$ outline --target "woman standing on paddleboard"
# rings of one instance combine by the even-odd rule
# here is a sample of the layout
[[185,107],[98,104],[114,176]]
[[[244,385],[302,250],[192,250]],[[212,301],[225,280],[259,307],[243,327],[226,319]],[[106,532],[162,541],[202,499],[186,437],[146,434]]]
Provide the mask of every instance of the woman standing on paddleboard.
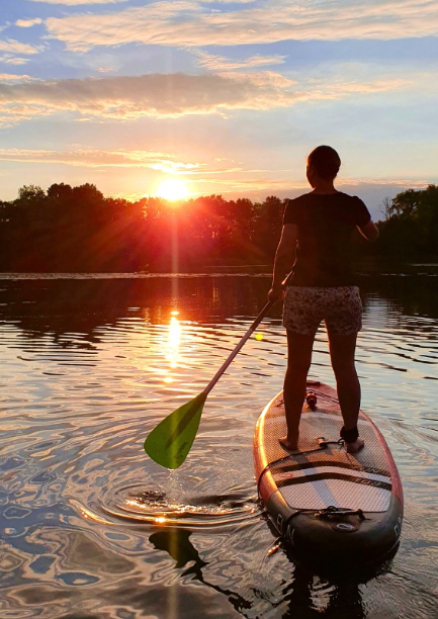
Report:
[[355,367],[355,352],[357,333],[361,328],[362,307],[358,288],[351,270],[350,237],[356,227],[369,242],[378,238],[378,231],[365,204],[357,197],[337,191],[333,185],[341,164],[338,153],[330,146],[318,146],[308,157],[306,174],[313,191],[289,201],[284,212],[282,234],[276,251],[272,286],[267,297],[274,299],[281,296],[283,275],[293,266],[284,297],[283,324],[287,331],[288,361],[284,384],[284,400],[288,435],[280,439],[281,446],[287,451],[297,451],[298,445],[300,416],[306,392],[306,383],[315,335],[321,321],[325,320],[329,340],[331,361],[337,383],[337,391],[344,422],[341,435],[350,454],[358,451],[365,445],[358,435],[357,422],[360,405],[361,391]]

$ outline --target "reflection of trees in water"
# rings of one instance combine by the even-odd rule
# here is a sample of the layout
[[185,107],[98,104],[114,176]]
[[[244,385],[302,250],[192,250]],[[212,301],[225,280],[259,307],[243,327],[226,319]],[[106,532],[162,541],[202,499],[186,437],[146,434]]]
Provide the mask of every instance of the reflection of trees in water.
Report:
[[398,274],[390,275],[384,275],[361,278],[360,285],[364,301],[365,308],[368,295],[377,295],[393,304],[395,309],[408,316],[425,316],[434,318],[438,317],[438,274],[408,274],[402,275]]
[[[301,565],[291,563],[291,579],[289,583],[283,580],[282,599],[275,606],[283,606],[286,601],[287,605],[284,610],[279,610],[282,619],[321,619],[328,617],[335,619],[364,619],[366,615],[363,606],[358,580],[346,577],[332,581],[318,577],[313,571]],[[185,529],[167,527],[160,531],[152,534],[149,540],[157,550],[162,550],[167,552],[175,562],[175,568],[186,568],[181,573],[182,577],[192,575],[193,579],[201,582],[206,586],[226,596],[231,605],[241,614],[246,617],[254,617],[253,604],[259,597],[257,590],[253,589],[253,602],[235,591],[231,582],[229,588],[219,586],[206,579],[202,569],[208,565],[200,556],[190,539],[192,533]],[[280,619],[280,614],[271,615],[272,611],[266,614]],[[233,584],[237,588],[237,583]]]
[[[221,323],[233,316],[245,317],[249,320],[256,316],[265,302],[270,282],[270,277],[213,275],[215,276],[151,277],[143,278],[3,280],[0,284],[0,320],[12,322],[22,330],[22,335],[29,339],[37,339],[44,335],[50,335],[59,346],[67,347],[64,335],[70,333],[81,334],[86,342],[93,344],[99,341],[99,328],[105,325],[115,325],[126,316],[139,317],[149,324],[168,324],[172,309],[179,309],[181,320],[201,323]],[[409,316],[438,316],[438,277],[417,276],[380,276],[362,277],[360,283],[365,309],[370,298],[384,298],[397,311]],[[281,315],[281,304],[277,304],[270,312],[270,316],[278,319]]]
[[[269,278],[227,277],[219,276],[213,277],[184,277],[176,279],[170,277],[110,279],[73,279],[3,280],[0,287],[0,320],[13,323],[21,329],[24,336],[29,339],[37,339],[49,333],[61,345],[60,337],[69,333],[80,333],[91,344],[99,341],[98,329],[105,325],[116,325],[119,320],[127,316],[137,316],[152,324],[168,324],[172,309],[179,309],[181,320],[202,323],[221,322],[234,315],[254,317],[265,302]],[[279,306],[273,313],[279,315]]]

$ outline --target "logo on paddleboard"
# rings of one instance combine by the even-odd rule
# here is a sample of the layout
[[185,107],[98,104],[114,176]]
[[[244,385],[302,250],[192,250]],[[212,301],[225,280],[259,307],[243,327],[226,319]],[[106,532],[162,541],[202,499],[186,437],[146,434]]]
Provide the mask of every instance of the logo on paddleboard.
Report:
[[342,531],[351,532],[357,530],[357,526],[356,528],[353,524],[347,523],[339,523],[335,525],[337,529]]

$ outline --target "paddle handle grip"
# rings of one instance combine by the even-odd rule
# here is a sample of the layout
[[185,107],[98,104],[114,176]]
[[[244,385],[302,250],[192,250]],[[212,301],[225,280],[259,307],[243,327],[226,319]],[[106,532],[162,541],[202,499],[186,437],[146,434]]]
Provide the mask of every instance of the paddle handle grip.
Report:
[[207,386],[204,391],[206,395],[210,392],[231,363],[258,326],[274,304],[276,303],[278,299],[274,299],[267,302],[257,317],[251,325],[248,330],[242,338],[226,360]]

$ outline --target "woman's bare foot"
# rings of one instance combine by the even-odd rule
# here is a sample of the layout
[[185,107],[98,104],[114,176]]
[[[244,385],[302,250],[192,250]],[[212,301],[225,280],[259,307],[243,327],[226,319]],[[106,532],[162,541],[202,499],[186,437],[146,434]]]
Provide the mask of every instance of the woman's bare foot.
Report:
[[279,443],[282,448],[283,449],[288,452],[296,452],[298,449],[298,436],[295,440],[291,440],[286,436],[279,439]]
[[351,443],[345,442],[345,447],[347,452],[350,453],[356,453],[360,451],[360,450],[364,448],[365,443],[363,439],[358,438],[357,440]]

